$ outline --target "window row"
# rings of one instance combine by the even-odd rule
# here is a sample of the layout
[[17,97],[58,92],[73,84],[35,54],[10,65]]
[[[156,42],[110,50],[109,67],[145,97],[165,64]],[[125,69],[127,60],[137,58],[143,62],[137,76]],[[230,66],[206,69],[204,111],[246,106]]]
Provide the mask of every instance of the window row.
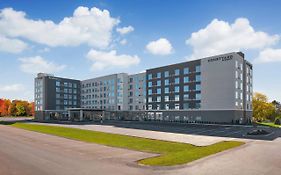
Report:
[[72,99],[76,100],[77,99],[77,95],[73,95],[63,94],[65,95],[60,94],[56,94],[56,98],[58,99],[62,98],[67,99]]
[[78,87],[77,83],[66,82],[56,81],[56,86],[58,87],[62,86],[71,88],[74,87],[72,88],[77,88]]
[[63,91],[61,88],[57,87],[56,87],[56,92],[59,93],[63,93],[61,92],[66,93],[70,93],[77,94],[77,89],[68,89],[64,88]]
[[[164,93],[179,93],[180,91],[180,86],[176,86],[173,88],[169,87],[165,87],[164,89]],[[148,95],[152,95],[154,93],[159,94],[163,93],[161,92],[161,88],[157,88],[155,92],[155,89],[153,93],[153,89],[148,89]],[[191,91],[191,90],[189,85],[184,85],[183,88],[183,92],[187,92]],[[201,84],[196,84],[195,89],[195,91],[201,91]]]
[[111,80],[100,81],[89,83],[83,83],[82,86],[84,88],[94,86],[92,87],[96,86],[109,85],[114,85],[115,84],[115,80],[113,79]]
[[[160,72],[153,74],[152,73],[148,74],[148,80],[151,80],[153,78],[160,78],[164,75],[164,77],[175,76],[177,76],[181,74],[187,74],[191,73],[188,67],[184,68],[183,70],[179,69],[176,69],[172,71],[168,71]],[[201,71],[201,67],[202,66],[198,65],[195,68],[195,72],[199,72]],[[162,74],[163,72],[163,75]]]
[[[180,101],[180,95],[173,95],[175,96],[171,95],[166,95],[165,97],[164,95],[164,100],[165,102],[174,101]],[[154,97],[148,97],[148,102],[162,102],[162,100],[161,96],[158,96]],[[191,100],[193,100],[190,96],[189,94],[185,94],[184,93],[183,98],[182,100],[186,101]],[[201,93],[196,93],[195,96],[195,100],[201,100]]]
[[[166,104],[163,106],[162,104],[162,106],[159,104],[153,105],[149,104],[148,106],[148,110],[180,110],[181,108],[180,109],[180,104],[178,103],[174,103],[176,104]],[[200,109],[201,107],[201,103],[199,102],[194,104],[196,105],[194,106],[195,105],[191,105],[191,103],[183,103],[183,105],[182,109],[188,110],[189,109]]]
[[[173,84],[180,84],[180,77],[177,77],[176,79],[175,77],[173,81],[170,81],[170,79],[166,79],[164,80],[164,84],[165,86]],[[183,83],[187,83],[191,82],[188,76],[184,76],[186,77],[183,77]],[[195,77],[195,81],[198,82],[202,81],[201,80],[201,75],[196,75]],[[161,80],[157,80],[155,85],[157,86],[161,86]],[[153,86],[153,82],[151,81],[148,82],[148,87],[152,87]]]
[[56,100],[56,105],[77,105],[77,101],[65,100]]

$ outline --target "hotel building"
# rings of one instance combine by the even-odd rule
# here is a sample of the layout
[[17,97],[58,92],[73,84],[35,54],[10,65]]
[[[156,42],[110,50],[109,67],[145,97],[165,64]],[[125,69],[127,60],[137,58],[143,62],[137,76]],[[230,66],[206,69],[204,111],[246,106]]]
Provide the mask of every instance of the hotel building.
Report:
[[242,52],[233,52],[225,54],[208,57],[196,60],[149,69],[142,73],[130,75],[123,73],[115,74],[81,81],[55,77],[44,74],[39,74],[35,81],[35,102],[37,111],[52,110],[63,110],[66,108],[75,108],[110,111],[118,111],[119,115],[123,114],[119,112],[131,112],[126,114],[127,118],[134,117],[134,110],[138,116],[141,111],[143,112],[141,120],[157,120],[207,123],[246,123],[250,122],[252,115],[253,69],[250,63],[246,61]]

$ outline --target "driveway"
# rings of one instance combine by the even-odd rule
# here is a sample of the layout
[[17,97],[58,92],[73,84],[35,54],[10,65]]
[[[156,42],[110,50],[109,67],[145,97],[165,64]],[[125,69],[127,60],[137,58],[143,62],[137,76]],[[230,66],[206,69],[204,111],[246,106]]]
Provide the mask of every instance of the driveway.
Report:
[[[281,145],[281,138],[277,138],[272,141],[248,139],[246,144],[240,147],[225,151],[184,165],[169,167],[154,167],[140,166],[136,164],[137,160],[151,156],[152,154],[122,149],[109,147],[101,145],[87,143],[39,133],[24,130],[8,126],[0,125],[0,174],[11,175],[18,174],[25,175],[42,174],[40,175],[83,174],[87,175],[92,174],[105,175],[109,174],[120,175],[118,174],[127,175],[131,174],[136,175],[150,174],[157,175],[194,175],[223,175],[227,174],[232,175],[263,175],[267,174],[274,175],[279,175],[281,171],[281,155],[280,151]],[[167,133],[163,133],[165,138]]]

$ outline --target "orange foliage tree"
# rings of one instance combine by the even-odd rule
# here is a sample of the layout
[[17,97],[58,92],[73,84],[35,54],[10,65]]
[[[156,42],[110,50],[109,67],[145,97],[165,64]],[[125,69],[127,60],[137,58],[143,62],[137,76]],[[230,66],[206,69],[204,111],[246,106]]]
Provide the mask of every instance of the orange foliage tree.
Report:
[[13,100],[12,102],[8,99],[0,99],[0,116],[34,116],[34,102],[30,102],[30,103],[26,101],[20,100]]

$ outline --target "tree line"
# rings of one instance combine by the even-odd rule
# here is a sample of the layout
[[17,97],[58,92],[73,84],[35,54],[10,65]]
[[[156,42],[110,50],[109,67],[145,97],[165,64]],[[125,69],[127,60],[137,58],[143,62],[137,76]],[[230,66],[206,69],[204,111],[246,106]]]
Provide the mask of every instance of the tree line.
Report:
[[276,120],[280,121],[281,117],[281,107],[280,103],[276,101],[270,102],[269,101],[267,96],[261,93],[255,92],[257,93],[254,93],[252,105],[253,105],[253,119],[258,122],[269,121],[275,122]]
[[34,116],[34,102],[30,102],[21,100],[12,100],[12,101],[8,99],[0,99],[0,116]]

